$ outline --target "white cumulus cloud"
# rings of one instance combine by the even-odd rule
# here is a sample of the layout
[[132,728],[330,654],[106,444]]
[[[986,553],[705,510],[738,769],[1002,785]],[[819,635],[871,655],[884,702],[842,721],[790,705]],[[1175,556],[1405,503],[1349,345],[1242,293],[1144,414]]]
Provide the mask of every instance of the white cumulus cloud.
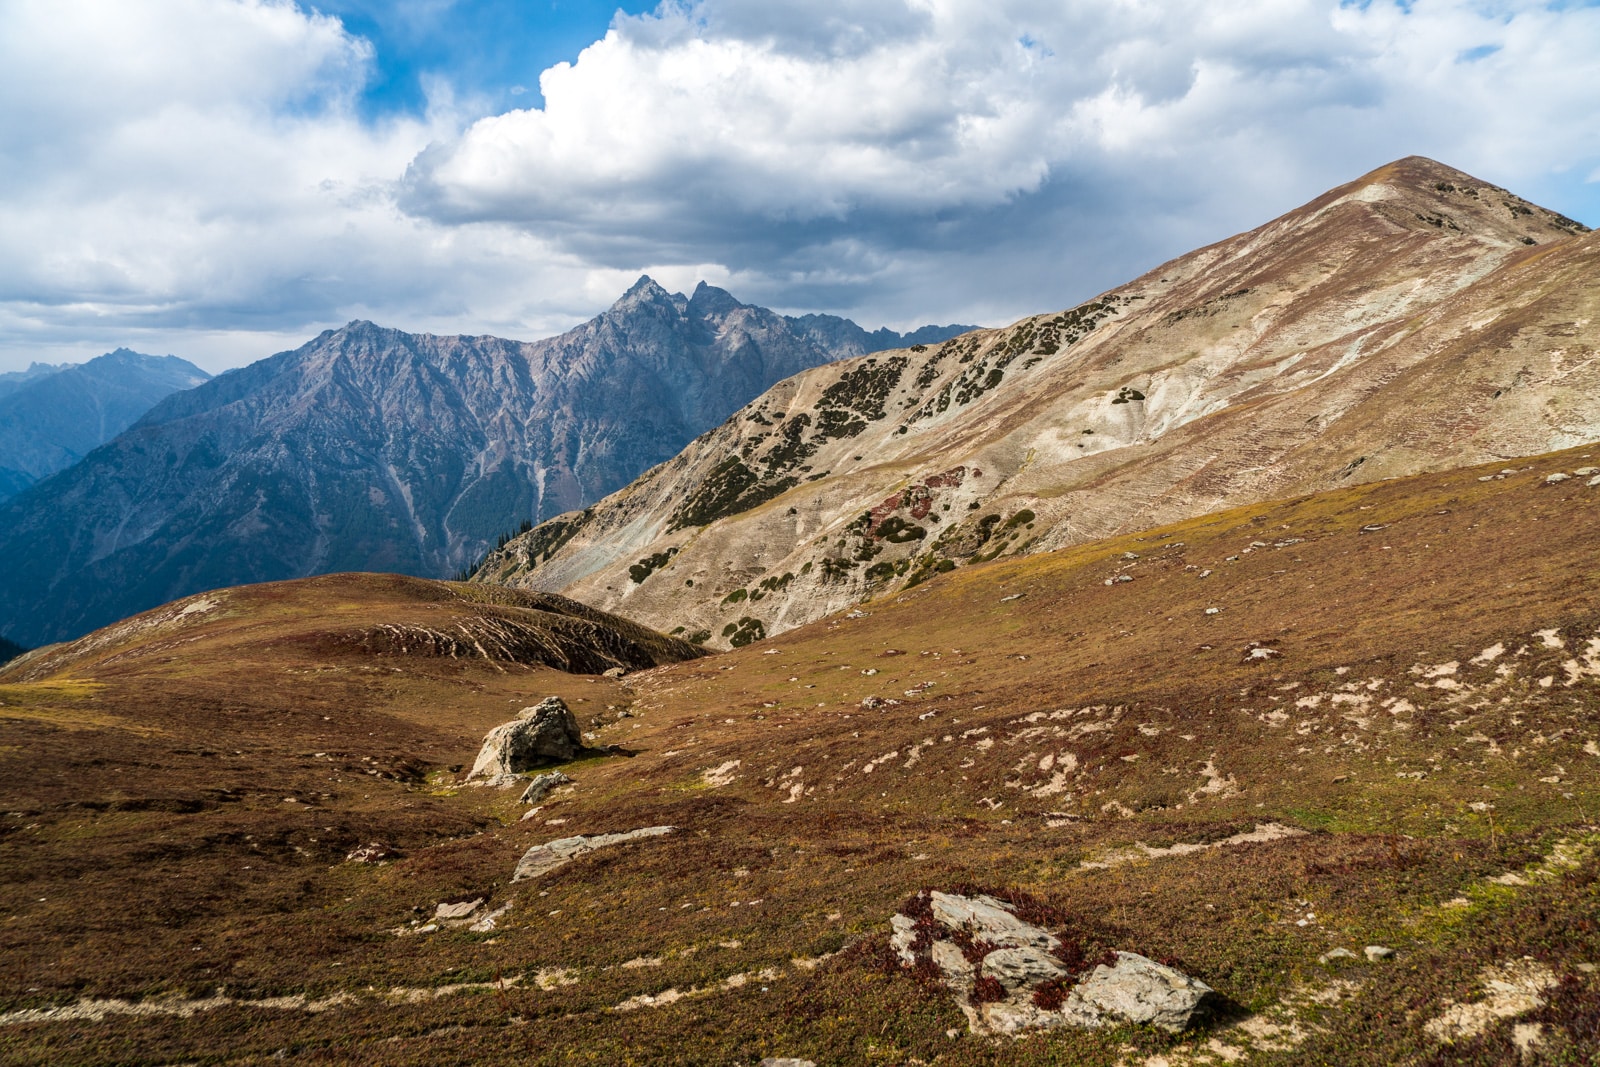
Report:
[[379,56],[335,19],[285,0],[0,0],[0,349],[0,361],[134,344],[230,363],[296,342],[315,329],[361,316],[408,328],[540,335],[600,309],[642,269],[683,287],[702,276],[776,307],[853,314],[869,326],[944,321],[993,322],[1071,303],[1196,245],[1258,223],[1372,167],[1408,153],[1431,155],[1594,224],[1600,210],[1600,7],[1516,0],[672,0],[645,16],[618,16],[602,39],[540,77],[543,106],[484,115],[440,74],[427,115],[364,119],[356,104]]

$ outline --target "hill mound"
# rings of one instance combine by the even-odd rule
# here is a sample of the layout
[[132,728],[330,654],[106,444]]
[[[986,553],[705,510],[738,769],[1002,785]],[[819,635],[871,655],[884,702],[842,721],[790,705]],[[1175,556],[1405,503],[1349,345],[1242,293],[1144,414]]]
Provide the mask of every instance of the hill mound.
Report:
[[480,587],[394,575],[351,573],[217,590],[164,605],[68,643],[44,647],[7,666],[0,679],[27,683],[65,673],[142,672],[151,664],[173,661],[172,650],[182,648],[183,659],[237,663],[246,659],[390,660],[480,660],[498,670],[543,666],[574,673],[599,674],[610,669],[637,670],[705,655],[699,648],[557,595]]
[[[3,1039],[13,1062],[296,1058],[353,1063],[526,1062],[754,1063],[765,1055],[857,1062],[979,1064],[1515,1062],[1523,1053],[1571,1063],[1591,1055],[1600,958],[1600,577],[1592,566],[1600,455],[1593,447],[1246,506],[1046,553],[976,565],[737,651],[609,679],[513,668],[486,656],[390,655],[299,639],[222,644],[228,613],[218,604],[210,653],[175,629],[131,655],[106,648],[38,653],[0,678],[0,869],[6,872]],[[997,892],[1070,929],[1082,944],[1130,950],[1175,966],[1219,992],[1219,1013],[1197,1033],[1059,1030],[1000,1043],[971,1035],[951,994],[894,960],[888,918],[922,888]],[[489,728],[552,693],[616,751],[562,767],[570,781],[526,805],[519,790],[464,788],[459,775]],[[337,617],[349,585],[300,602]],[[350,631],[320,619],[287,627],[289,635]],[[350,614],[355,630],[394,618],[388,610]]]

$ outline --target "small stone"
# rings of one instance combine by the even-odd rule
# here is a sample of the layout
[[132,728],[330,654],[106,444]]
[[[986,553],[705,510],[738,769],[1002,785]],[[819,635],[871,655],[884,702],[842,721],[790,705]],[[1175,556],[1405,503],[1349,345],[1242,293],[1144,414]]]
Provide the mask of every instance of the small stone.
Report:
[[1365,947],[1364,952],[1368,960],[1375,962],[1387,959],[1394,955],[1394,949],[1385,946],[1375,945],[1370,945]]
[[1572,476],[1564,472],[1557,472],[1549,475],[1545,478],[1545,484],[1557,484],[1570,479]]
[[1600,468],[1591,466],[1587,466],[1573,470],[1574,475],[1580,477],[1587,477],[1600,475]]
[[520,802],[526,804],[536,804],[546,796],[550,791],[559,786],[573,783],[573,779],[558,771],[537,775],[532,781],[520,798]]
[[1204,610],[1204,614],[1208,616],[1213,616],[1219,614],[1221,610],[1219,607],[1208,607]]
[[954,986],[970,983],[975,971],[973,964],[967,960],[963,951],[952,942],[942,940],[934,942],[930,950],[930,957],[945,977],[946,982]]
[[903,962],[909,965],[915,963],[915,957],[910,948],[915,938],[915,921],[907,916],[897,913],[890,920],[892,930],[891,945]]
[[614,679],[623,677],[627,673],[624,667],[617,666],[608,669],[602,673],[602,677]]
[[435,920],[457,920],[467,918],[484,903],[484,898],[479,897],[470,901],[455,903],[441,903],[437,905],[433,918]]
[[1339,947],[1319,956],[1318,962],[1325,965],[1338,960],[1354,960],[1360,958],[1348,948]]

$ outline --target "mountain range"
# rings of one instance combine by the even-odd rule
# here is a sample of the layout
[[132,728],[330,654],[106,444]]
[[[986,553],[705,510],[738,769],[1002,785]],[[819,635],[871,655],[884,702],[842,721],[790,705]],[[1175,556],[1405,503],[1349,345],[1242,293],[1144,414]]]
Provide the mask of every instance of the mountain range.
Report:
[[28,370],[0,376],[0,501],[9,498],[42,479],[76,463],[95,448],[119,435],[167,395],[203,384],[211,376],[193,364],[173,356],[148,356],[122,348],[79,365],[33,364]]
[[[198,592],[0,665],[0,1046],[18,1067],[69,1063],[634,1064],[1246,1067],[1593,1064],[1600,1049],[1600,526],[1600,235],[1465,174],[1412,157],[1066,311],[797,370],[623,488],[509,539],[469,582],[341,573]],[[684,299],[641,281],[612,320],[558,352],[491,339],[418,337],[359,324],[167,400],[120,438],[17,498],[42,499],[81,473],[155,500],[166,484],[193,541],[151,566],[237,545],[264,555],[307,549],[304,514],[368,501],[357,532],[389,521],[377,498],[410,494],[392,530],[437,529],[414,502],[464,499],[461,473],[514,465],[560,415],[586,450],[545,449],[537,503],[582,498],[615,460],[629,410],[664,427],[728,351],[694,348],[697,372],[651,363],[700,300],[705,321],[773,324],[742,356],[778,374],[779,352],[861,338],[835,323],[767,319],[704,290]],[[67,542],[61,561],[33,551],[8,571],[72,567],[85,549]],[[115,536],[111,509],[85,517],[63,537]],[[567,588],[656,622],[656,629],[540,588]],[[569,744],[554,753],[530,743],[554,724]],[[16,608],[56,618],[75,608],[43,600]],[[348,540],[371,553],[412,534]],[[97,578],[130,581],[131,555]],[[633,409],[584,408],[590,392]]]
[[[64,639],[184,594],[224,586],[352,569],[442,577],[470,565],[516,525],[584,506],[663,460],[776,381],[817,365],[906,339],[831,316],[785,317],[702,283],[692,295],[672,294],[645,276],[604,313],[558,337],[531,343],[498,338],[413,334],[360,321],[165,399],[108,444],[0,507],[0,635],[27,646]],[[954,325],[912,334],[934,341],[969,329]]]
[[675,457],[593,507],[539,525],[489,556],[474,580],[553,591],[715,644],[744,644],[978,561],[1050,550],[1236,505],[1572,446],[1600,437],[1600,238],[1579,224],[1438,162],[1412,156],[1376,170],[1256,229],[1186,255],[1077,307],[963,335],[932,348],[913,347],[817,367],[780,383]]

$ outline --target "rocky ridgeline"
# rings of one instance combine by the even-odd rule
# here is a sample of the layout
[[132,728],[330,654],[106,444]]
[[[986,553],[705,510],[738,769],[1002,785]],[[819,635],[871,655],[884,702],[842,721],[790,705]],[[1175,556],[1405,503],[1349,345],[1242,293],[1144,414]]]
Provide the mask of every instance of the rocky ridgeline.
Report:
[[1068,933],[1056,934],[1022,916],[1053,924],[1067,918],[1045,905],[1016,894],[1010,902],[985,894],[964,895],[928,889],[915,895],[891,921],[893,947],[903,964],[925,979],[940,981],[952,991],[976,1033],[1005,1033],[1068,1026],[1092,1029],[1132,1023],[1179,1033],[1203,1016],[1213,991],[1207,984],[1139,954],[1111,949]]
[[[518,526],[584,507],[663,461],[781,379],[835,360],[923,340],[938,343],[968,327],[933,327],[905,336],[829,316],[785,317],[703,284],[690,295],[674,294],[644,276],[606,312],[556,337],[530,343],[488,336],[412,334],[359,321],[203,384],[204,373],[185,364],[131,393],[138,403],[113,404],[109,385],[86,383],[89,367],[43,379],[29,391],[42,394],[79,379],[77,393],[104,399],[88,413],[82,396],[26,405],[31,416],[10,434],[5,413],[28,398],[0,399],[0,552],[12,565],[0,571],[0,636],[29,647],[70,638],[172,599],[211,588],[352,570],[445,577],[469,567]],[[6,496],[72,463],[26,499]],[[127,431],[105,444],[95,413]]]
[[[535,527],[490,555],[474,580],[563,593],[706,645],[742,647],[869,600],[898,594],[956,568],[1065,547],[1232,507],[1365,482],[1552,451],[1600,436],[1600,363],[1577,356],[1596,347],[1600,235],[1442,165],[1415,157],[1379,169],[1251,232],[1188,254],[1082,305],[946,340],[817,367],[782,381],[615,495]],[[1483,344],[1479,331],[1490,321],[1507,343]]]

